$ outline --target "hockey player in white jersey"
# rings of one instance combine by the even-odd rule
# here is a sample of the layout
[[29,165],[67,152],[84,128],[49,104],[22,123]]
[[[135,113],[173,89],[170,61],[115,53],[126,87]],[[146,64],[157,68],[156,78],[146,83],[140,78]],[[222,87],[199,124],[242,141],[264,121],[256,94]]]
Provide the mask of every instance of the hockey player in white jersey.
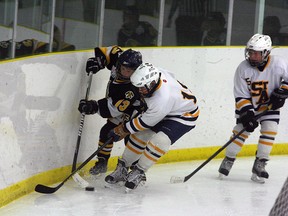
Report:
[[[272,44],[270,37],[268,35],[254,34],[248,42],[245,51],[245,60],[240,63],[236,70],[234,78],[234,88],[236,125],[233,129],[233,135],[237,134],[245,127],[246,131],[244,132],[229,145],[226,150],[226,156],[219,167],[220,179],[223,175],[228,176],[237,155],[243,146],[245,141],[248,137],[260,123],[260,134],[257,147],[256,156],[252,170],[252,180],[257,182],[264,183],[264,179],[269,177],[268,173],[265,169],[277,132],[280,115],[280,109],[284,104],[285,100],[288,96],[288,65],[285,60],[278,56],[270,55]],[[270,110],[256,121],[255,117],[267,109]]]
[[[157,68],[148,63],[142,63],[132,75],[130,79],[133,85],[137,87],[140,93],[144,98],[148,108],[145,112],[126,123],[118,126],[108,134],[114,141],[118,141],[130,134],[129,138],[124,151],[122,158],[119,158],[116,170],[106,177],[105,180],[108,184],[115,184],[119,182],[124,182],[127,189],[134,189],[140,184],[145,183],[146,179],[145,172],[154,164],[159,160],[159,158],[169,151],[170,146],[175,143],[178,139],[195,127],[195,123],[199,114],[199,110],[196,102],[196,98],[187,87],[175,79],[173,74],[163,69]],[[129,168],[133,162],[139,160],[129,173]]]

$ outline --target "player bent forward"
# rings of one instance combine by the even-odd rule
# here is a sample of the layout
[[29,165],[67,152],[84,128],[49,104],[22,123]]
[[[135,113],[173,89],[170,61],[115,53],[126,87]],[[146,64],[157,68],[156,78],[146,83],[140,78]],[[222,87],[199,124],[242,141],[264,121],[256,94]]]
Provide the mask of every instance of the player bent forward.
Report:
[[[243,128],[247,129],[226,148],[226,156],[219,167],[220,179],[223,175],[228,176],[237,155],[243,146],[245,141],[258,125],[260,123],[261,126],[255,161],[252,170],[252,180],[257,182],[264,183],[264,179],[269,177],[268,173],[265,169],[266,162],[269,160],[269,156],[276,136],[279,122],[280,112],[279,108],[283,106],[286,98],[288,97],[288,65],[283,59],[277,56],[271,56],[272,43],[269,35],[254,34],[248,42],[245,51],[245,60],[241,62],[236,71],[234,78],[234,95],[236,103],[236,115],[237,123],[233,130],[234,135],[240,132]],[[269,111],[257,120],[255,118],[259,114],[268,109],[269,106]]]
[[[134,111],[141,112],[141,110],[145,108],[137,88],[132,85],[130,81],[130,76],[142,62],[142,56],[140,52],[130,49],[123,51],[121,47],[117,46],[110,47],[95,47],[95,57],[89,58],[86,64],[86,71],[88,75],[91,73],[95,74],[106,67],[110,72],[110,79],[107,85],[106,97],[96,101],[94,100],[89,100],[81,99],[78,108],[79,112],[89,115],[97,113],[102,117],[107,119],[107,123],[101,127],[98,145],[99,148],[109,140],[108,132],[124,121],[128,121],[134,113]],[[98,159],[93,167],[89,171],[91,175],[97,176],[107,172],[108,160],[109,160],[114,143],[112,141],[96,155]]]
[[[148,108],[145,112],[126,123],[121,125],[110,131],[109,135],[115,142],[130,134],[128,141],[126,144],[122,157],[118,159],[118,164],[115,171],[106,177],[105,181],[110,184],[115,184],[119,182],[125,182],[126,189],[135,189],[141,183],[145,183],[146,179],[145,172],[163,156],[178,139],[195,127],[195,123],[199,114],[199,110],[196,104],[196,98],[186,86],[177,81],[171,73],[165,70],[157,68],[148,63],[142,63],[132,75],[130,79],[132,84],[138,88],[141,95],[143,96]],[[132,163],[139,160],[129,173],[128,170]]]

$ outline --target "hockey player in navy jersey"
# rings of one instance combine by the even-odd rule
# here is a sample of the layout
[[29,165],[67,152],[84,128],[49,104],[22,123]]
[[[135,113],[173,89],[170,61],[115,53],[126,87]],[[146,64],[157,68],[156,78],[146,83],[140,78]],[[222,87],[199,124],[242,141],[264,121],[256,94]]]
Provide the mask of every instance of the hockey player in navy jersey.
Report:
[[[233,129],[233,135],[238,134],[243,128],[247,129],[226,148],[226,156],[219,167],[220,178],[228,175],[230,171],[238,153],[241,149],[245,141],[259,124],[261,126],[255,161],[252,170],[252,180],[257,182],[264,183],[269,176],[268,172],[265,169],[277,132],[280,115],[280,109],[284,104],[285,100],[288,96],[288,65],[286,61],[278,56],[270,55],[272,44],[270,37],[268,35],[254,34],[248,42],[245,51],[245,60],[240,63],[236,70],[234,78],[234,95],[236,104],[235,115],[237,124]],[[259,114],[268,109],[269,106],[269,111],[257,120],[255,118]]]
[[[140,52],[130,49],[124,51],[118,46],[114,46],[110,47],[95,48],[95,57],[89,58],[86,65],[86,72],[95,74],[100,70],[106,68],[111,71],[110,81],[107,88],[106,97],[96,101],[94,100],[89,100],[81,99],[79,105],[78,109],[81,113],[88,114],[93,114],[97,113],[102,117],[107,119],[107,123],[101,128],[98,146],[102,146],[108,139],[107,133],[122,122],[128,121],[135,112],[142,112],[141,110],[145,109],[145,104],[141,98],[139,93],[135,87],[130,83],[130,76],[142,62],[142,56]],[[102,149],[97,155],[98,159],[95,164],[90,170],[90,174],[94,175],[98,175],[107,171],[107,164],[110,157],[113,146],[113,142],[111,142]]]
[[[163,69],[157,68],[148,63],[142,63],[132,75],[130,79],[132,84],[139,89],[140,94],[143,96],[147,105],[147,110],[140,115],[123,124],[120,125],[110,131],[109,136],[118,141],[129,135],[122,158],[118,158],[118,164],[115,171],[104,178],[108,185],[112,185],[124,182],[127,190],[135,189],[138,185],[142,185],[146,180],[145,172],[162,157],[177,140],[194,128],[199,114],[199,110],[196,102],[196,98],[187,87],[175,79],[173,74]],[[138,161],[129,173],[128,169],[134,161]]]

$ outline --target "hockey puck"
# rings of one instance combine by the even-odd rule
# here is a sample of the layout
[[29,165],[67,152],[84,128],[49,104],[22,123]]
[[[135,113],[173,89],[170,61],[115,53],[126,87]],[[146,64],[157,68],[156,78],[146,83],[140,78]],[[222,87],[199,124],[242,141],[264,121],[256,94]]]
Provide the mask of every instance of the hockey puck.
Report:
[[95,188],[91,186],[89,186],[85,187],[85,190],[88,191],[94,191],[95,189]]

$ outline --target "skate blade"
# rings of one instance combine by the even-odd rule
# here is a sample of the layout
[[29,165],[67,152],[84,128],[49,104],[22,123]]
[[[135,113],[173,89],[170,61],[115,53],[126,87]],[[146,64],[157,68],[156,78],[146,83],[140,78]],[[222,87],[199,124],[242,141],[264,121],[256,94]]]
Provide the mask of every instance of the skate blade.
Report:
[[141,188],[145,186],[146,180],[144,181],[140,181],[137,187],[133,188],[133,189],[126,187],[125,188],[125,193],[129,193],[137,188]]
[[122,188],[124,186],[125,182],[121,181],[121,182],[114,183],[114,184],[106,182],[105,182],[104,186],[105,188],[116,189]]
[[219,174],[218,179],[221,180],[223,180],[225,177],[226,176],[220,173]]
[[89,175],[89,179],[93,181],[102,180],[106,177],[105,173],[100,173],[96,175],[91,174]]
[[257,183],[264,184],[265,182],[264,178],[260,177],[259,177],[255,174],[253,173],[251,177],[251,180]]
[[131,192],[131,191],[135,189],[132,189],[125,187],[125,193],[127,194]]

